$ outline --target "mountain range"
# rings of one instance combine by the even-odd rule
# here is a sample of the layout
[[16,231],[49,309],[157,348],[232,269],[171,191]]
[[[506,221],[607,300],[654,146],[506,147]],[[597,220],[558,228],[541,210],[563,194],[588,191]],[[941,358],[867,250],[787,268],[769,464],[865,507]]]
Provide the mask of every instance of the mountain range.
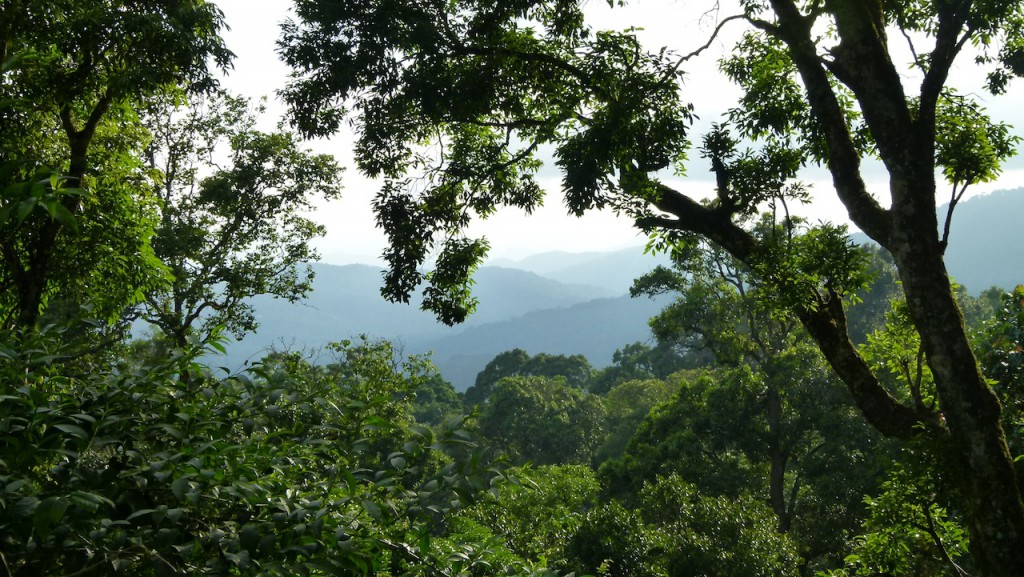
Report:
[[[520,260],[493,260],[476,273],[474,291],[479,303],[477,311],[462,325],[453,328],[437,323],[431,314],[420,310],[416,299],[410,304],[389,303],[380,297],[381,273],[379,267],[361,264],[338,266],[315,262],[314,290],[305,302],[294,304],[261,296],[253,301],[261,327],[256,333],[229,345],[227,357],[210,362],[235,370],[262,356],[268,348],[313,351],[327,343],[360,336],[393,340],[404,354],[431,353],[442,374],[460,390],[467,388],[484,365],[500,352],[520,347],[529,353],[582,354],[597,368],[610,364],[614,351],[632,342],[651,340],[647,322],[668,300],[630,299],[627,291],[634,278],[669,260],[663,255],[651,256],[639,246],[616,251],[580,253],[554,252],[539,254]],[[953,277],[975,294],[993,285],[1008,288],[1024,281],[1024,230],[1020,225],[1024,211],[1024,188],[971,198],[956,207],[946,263]],[[939,210],[940,226],[946,214],[945,206]],[[853,235],[857,242],[867,241],[863,235]]]
[[[615,350],[633,342],[650,340],[647,320],[662,308],[664,300],[630,299],[627,293],[633,278],[668,260],[644,254],[641,246],[608,253],[562,254],[519,262],[498,262],[509,266],[484,266],[475,274],[474,294],[480,302],[475,313],[461,326],[448,327],[436,322],[432,314],[421,310],[416,297],[411,304],[389,303],[379,295],[383,272],[376,266],[357,264],[338,266],[315,262],[313,291],[305,301],[294,304],[264,296],[252,299],[260,330],[229,346],[226,358],[210,361],[234,371],[261,357],[269,348],[306,351],[312,354],[326,343],[363,336],[393,340],[404,354],[430,353],[444,376],[460,390],[470,386],[478,373],[496,354],[519,347],[531,353],[583,354],[597,367],[609,365]],[[530,271],[537,267],[550,277]],[[576,273],[583,282],[572,282]],[[536,264],[546,262],[546,268]]]

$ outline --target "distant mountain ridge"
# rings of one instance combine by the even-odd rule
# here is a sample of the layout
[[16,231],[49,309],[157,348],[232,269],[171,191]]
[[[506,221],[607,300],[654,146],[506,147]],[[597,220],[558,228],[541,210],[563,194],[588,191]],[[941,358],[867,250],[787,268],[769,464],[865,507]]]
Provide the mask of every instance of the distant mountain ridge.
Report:
[[[1024,281],[1024,187],[1012,190],[1004,190],[971,198],[958,204],[955,208],[951,226],[949,245],[946,251],[946,261],[950,274],[974,295],[992,286],[1011,289]],[[938,209],[940,228],[944,221],[948,205],[944,205]]]
[[[389,303],[380,296],[381,274],[379,266],[313,264],[317,275],[310,299],[298,305],[263,297],[253,300],[261,329],[241,342],[230,344],[228,358],[211,362],[236,371],[247,360],[259,359],[268,346],[297,349],[314,349],[331,342],[363,335],[393,340],[408,354],[430,352],[444,375],[460,389],[466,388],[488,361],[501,352],[519,347],[531,353],[584,354],[596,368],[609,364],[615,350],[633,342],[650,338],[647,320],[661,309],[667,300],[631,299],[625,296],[633,279],[670,260],[664,255],[646,255],[640,246],[607,253],[544,253],[516,261],[495,260],[476,272],[474,294],[479,300],[478,311],[459,327],[444,327],[431,314],[420,310],[416,299],[412,305]],[[974,294],[994,285],[1009,289],[1024,280],[1024,188],[971,198],[960,204],[955,212],[946,259],[951,274]],[[945,216],[945,207],[940,209],[940,225]],[[868,238],[854,235],[860,243]]]
[[[409,305],[386,302],[380,295],[381,268],[369,265],[338,266],[314,263],[315,278],[312,293],[305,301],[294,304],[264,296],[252,300],[260,326],[258,332],[228,346],[228,357],[210,362],[235,371],[263,355],[267,349],[314,350],[328,343],[362,335],[396,341],[406,354],[432,353],[441,371],[461,389],[470,385],[477,372],[498,353],[517,347],[536,353],[549,352],[584,355],[596,366],[608,365],[615,350],[627,344],[650,338],[646,320],[661,308],[647,299],[631,300],[615,287],[561,282],[524,270],[492,266],[482,267],[475,275],[474,293],[480,305],[462,326],[447,327],[437,322],[431,313],[420,310],[418,297]],[[615,270],[606,277],[621,288],[621,271]]]
[[[972,294],[977,294],[993,286],[1008,290],[1024,282],[1024,188],[1003,190],[970,198],[956,205],[951,223],[949,243],[945,256],[946,265],[951,276]],[[940,230],[945,220],[949,204],[937,208],[938,220]],[[872,242],[866,235],[859,233],[852,236],[857,243]]]
[[658,265],[669,266],[671,262],[667,254],[645,254],[643,246],[635,246],[609,252],[594,252],[572,253],[560,251],[546,252],[517,260],[499,259],[491,262],[494,265],[530,271],[541,276],[567,284],[579,284],[601,287],[612,292],[616,296],[628,293],[634,279],[648,272]]
[[478,372],[499,353],[519,347],[531,354],[543,353],[572,355],[583,354],[596,368],[610,365],[615,351],[633,342],[650,340],[651,336],[647,321],[667,304],[668,298],[649,299],[621,296],[616,298],[596,299],[564,308],[537,310],[509,320],[469,327],[460,332],[420,343],[411,340],[409,349],[434,352],[434,360],[444,376],[461,391],[473,383]]

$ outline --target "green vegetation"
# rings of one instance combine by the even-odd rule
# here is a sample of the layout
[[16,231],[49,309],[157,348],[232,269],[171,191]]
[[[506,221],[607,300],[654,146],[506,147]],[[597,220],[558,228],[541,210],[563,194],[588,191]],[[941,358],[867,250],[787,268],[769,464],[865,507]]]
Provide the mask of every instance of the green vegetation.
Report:
[[[1019,3],[891,1],[744,1],[721,23],[745,26],[744,35],[719,68],[743,93],[723,121],[695,140],[688,132],[695,112],[685,97],[695,82],[682,82],[688,56],[643,46],[632,31],[593,30],[579,2],[557,0],[487,4],[458,1],[440,5],[398,0],[387,4],[360,0],[326,11],[316,0],[298,0],[295,20],[286,24],[281,53],[296,72],[284,94],[299,130],[311,135],[332,134],[347,117],[357,128],[356,165],[384,183],[375,202],[379,224],[389,235],[384,295],[403,302],[424,282],[425,304],[445,323],[460,322],[474,306],[470,277],[487,253],[487,241],[462,235],[475,216],[484,218],[503,206],[531,209],[543,200],[536,178],[542,151],[554,151],[567,207],[575,213],[611,207],[653,235],[652,249],[682,252],[707,240],[748,268],[771,297],[771,309],[799,322],[847,389],[863,418],[881,434],[905,441],[927,437],[929,449],[949,458],[969,534],[971,556],[980,575],[1024,575],[1024,505],[1000,413],[1000,404],[979,364],[944,262],[953,209],[970,185],[993,180],[1019,140],[1005,124],[990,120],[977,96],[960,94],[949,75],[971,45],[992,93],[1003,93],[1023,71],[1024,9]],[[835,193],[854,224],[892,257],[911,323],[935,384],[935,405],[911,403],[893,394],[850,339],[847,306],[868,281],[863,253],[853,248],[843,228],[827,223],[813,225],[791,218],[790,206],[810,199],[798,171],[809,163],[828,170]],[[668,169],[683,170],[693,141],[715,177],[714,198],[702,203],[665,181]],[[862,166],[866,159],[880,160],[888,175],[888,207],[868,191]],[[949,209],[941,223],[935,213],[941,198],[949,198]],[[429,257],[435,270],[422,271]]]
[[[219,9],[205,0],[58,1],[13,0],[0,7],[0,377],[0,575],[359,575],[388,577],[545,576],[1006,576],[1024,574],[1024,512],[1019,455],[1024,449],[1024,287],[972,296],[949,280],[944,263],[953,210],[969,185],[993,179],[1019,139],[945,82],[960,49],[973,42],[995,93],[1022,71],[1024,7],[1006,2],[743,2],[735,19],[752,26],[721,69],[745,91],[737,109],[702,138],[699,149],[717,179],[716,198],[700,204],[658,180],[662,170],[685,159],[693,110],[680,97],[681,59],[666,51],[647,53],[632,33],[591,30],[577,2],[296,1],[296,21],[286,23],[280,49],[297,73],[283,93],[302,135],[327,135],[350,117],[359,130],[356,167],[384,183],[375,205],[389,239],[384,295],[405,302],[423,282],[422,303],[446,323],[461,322],[475,305],[470,278],[488,247],[462,234],[472,219],[508,205],[530,209],[541,201],[539,149],[553,149],[571,210],[611,207],[635,221],[672,260],[635,281],[632,294],[669,299],[650,324],[654,342],[625,343],[600,370],[582,355],[509,350],[496,355],[461,396],[426,357],[401,355],[389,342],[364,338],[333,343],[314,356],[273,351],[238,374],[209,369],[200,359],[258,325],[249,299],[258,295],[297,301],[310,290],[310,241],[324,229],[306,216],[316,198],[338,194],[339,162],[307,151],[294,130],[257,131],[258,107],[216,89],[213,69],[230,66]],[[797,171],[806,164],[826,165],[853,220],[880,248],[859,248],[841,227],[795,219],[787,207],[808,197]],[[907,98],[886,43],[889,29],[934,48],[914,53],[921,92]],[[874,155],[890,171],[892,205],[884,209],[864,188],[859,161]],[[953,191],[943,226],[935,218],[937,173]],[[127,327],[141,316],[160,332],[152,340],[132,341]]]

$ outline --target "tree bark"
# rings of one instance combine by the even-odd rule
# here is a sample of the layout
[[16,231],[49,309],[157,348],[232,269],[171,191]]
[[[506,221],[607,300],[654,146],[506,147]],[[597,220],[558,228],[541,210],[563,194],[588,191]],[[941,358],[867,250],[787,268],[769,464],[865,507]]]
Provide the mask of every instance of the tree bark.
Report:
[[[28,256],[21,274],[15,276],[18,283],[17,291],[19,299],[17,323],[20,328],[29,329],[34,328],[40,317],[53,266],[54,252],[64,227],[53,218],[43,223],[30,246],[26,247]],[[113,100],[111,94],[106,92],[93,109],[80,130],[75,124],[69,104],[63,107],[60,114],[62,125],[69,144],[69,153],[67,170],[68,184],[72,187],[82,187],[88,168],[88,152],[97,128]],[[60,200],[71,215],[78,216],[82,208],[78,196],[66,196]]]
[[891,248],[902,280],[910,313],[920,335],[941,403],[942,414],[949,429],[949,451],[956,467],[952,473],[963,495],[970,538],[970,552],[983,576],[1024,576],[1024,512],[1012,460],[1001,425],[999,403],[995,394],[988,386],[970,346],[963,319],[951,287],[943,260],[934,219],[921,219],[910,213],[905,215]]
[[[952,43],[964,25],[967,9],[940,13],[936,55],[923,87],[920,110],[915,119],[888,52],[884,21],[862,1],[836,0],[830,3],[840,40],[828,63],[819,56],[809,33],[814,20],[801,14],[793,0],[771,0],[780,21],[770,32],[786,43],[806,87],[812,110],[827,136],[830,152],[829,166],[840,197],[857,225],[893,255],[910,311],[935,380],[940,406],[949,434],[943,436],[957,471],[946,471],[958,478],[969,528],[971,554],[982,576],[1024,576],[1024,512],[1011,458],[1000,423],[998,401],[986,383],[969,343],[963,319],[953,294],[943,260],[936,215],[933,106],[957,49]],[[891,209],[877,211],[864,190],[846,121],[837,112],[835,94],[824,67],[854,92],[890,176]],[[893,418],[862,402],[856,388],[864,379],[851,379],[856,363],[843,354],[845,347],[833,325],[842,313],[825,314],[826,306],[803,314],[804,322],[844,381],[849,385],[869,421],[885,433],[880,424],[891,423]]]
[[769,433],[770,467],[769,472],[769,503],[777,518],[777,532],[786,533],[790,530],[792,521],[789,508],[786,502],[785,477],[788,458],[782,427],[783,414],[782,399],[777,389],[769,388],[766,398]]

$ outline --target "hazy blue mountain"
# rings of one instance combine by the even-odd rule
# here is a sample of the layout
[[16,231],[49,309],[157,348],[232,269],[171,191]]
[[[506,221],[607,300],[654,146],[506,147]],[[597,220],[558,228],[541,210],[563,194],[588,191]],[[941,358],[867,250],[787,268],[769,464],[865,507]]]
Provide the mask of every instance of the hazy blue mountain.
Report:
[[559,354],[583,354],[596,368],[610,365],[615,351],[627,344],[651,339],[647,321],[667,304],[668,298],[651,299],[622,297],[598,299],[563,308],[534,311],[513,319],[466,328],[461,332],[425,342],[409,341],[409,348],[415,351],[434,351],[433,359],[445,377],[460,391],[473,384],[477,373],[499,353],[516,348],[524,349],[532,355],[540,353]]
[[648,272],[659,264],[667,266],[671,263],[668,256],[663,254],[655,255],[645,254],[643,245],[639,245],[611,252],[587,252],[583,253],[549,252],[539,254],[515,261],[505,260],[495,261],[495,264],[530,271],[542,276],[567,284],[572,283],[596,286],[610,291],[609,296],[619,296],[628,293],[634,279]]
[[582,252],[551,251],[532,255],[518,259],[495,259],[488,261],[488,265],[529,271],[544,276],[554,271],[602,259],[607,256],[610,252]]
[[[947,268],[956,281],[967,288],[974,295],[994,285],[1009,290],[1024,281],[1024,188],[997,191],[990,194],[971,198],[958,204],[954,211],[946,257]],[[949,205],[944,205],[938,209],[939,227],[943,225]],[[870,242],[866,235],[858,234],[852,236],[856,242]]]
[[[478,310],[462,326],[448,327],[436,322],[432,314],[420,310],[418,298],[409,305],[386,302],[380,295],[381,273],[377,267],[366,265],[336,266],[318,263],[314,267],[316,274],[313,292],[305,301],[296,304],[263,296],[252,300],[261,325],[257,333],[230,345],[228,358],[215,362],[231,369],[239,368],[244,361],[259,358],[269,346],[298,350],[318,348],[326,343],[362,335],[422,344],[447,335],[454,335],[475,326],[514,319],[533,311],[563,308],[608,296],[609,290],[596,287],[564,284],[527,271],[495,267],[484,267],[477,272],[474,293],[479,301]],[[407,353],[428,351],[420,345],[416,351],[407,346]]]
[[[971,198],[958,204],[954,210],[949,243],[946,253],[946,262],[951,275],[972,293],[976,294],[992,286],[1009,289],[1024,282],[1024,187],[1014,190],[998,191],[988,195]],[[944,220],[947,208],[943,206],[939,211],[940,227]]]

